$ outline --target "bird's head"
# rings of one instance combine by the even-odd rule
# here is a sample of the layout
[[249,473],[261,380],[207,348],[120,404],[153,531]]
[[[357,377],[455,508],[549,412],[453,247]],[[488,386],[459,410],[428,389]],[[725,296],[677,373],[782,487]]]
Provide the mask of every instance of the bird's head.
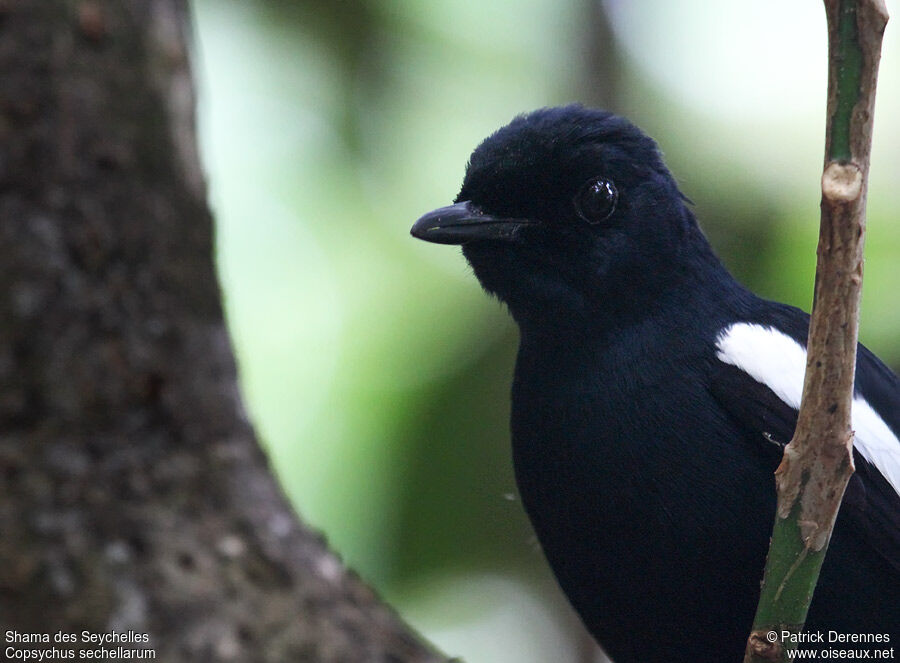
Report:
[[681,193],[663,162],[655,142],[623,117],[577,105],[539,110],[518,117],[482,142],[472,154],[457,202],[424,215],[413,226],[411,235],[430,242],[462,245],[463,252],[485,289],[503,299],[519,322],[529,318],[588,311],[601,307],[635,306],[652,295],[653,288],[663,287],[679,264],[684,248],[699,231]]

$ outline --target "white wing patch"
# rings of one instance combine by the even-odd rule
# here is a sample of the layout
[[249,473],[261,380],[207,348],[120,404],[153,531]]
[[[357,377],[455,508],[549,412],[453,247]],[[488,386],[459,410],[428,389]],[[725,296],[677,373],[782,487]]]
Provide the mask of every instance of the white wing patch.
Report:
[[[741,369],[758,382],[766,385],[789,406],[799,410],[806,364],[806,349],[791,337],[769,326],[747,323],[735,323],[722,330],[717,339],[717,357],[723,362]],[[855,447],[865,459],[876,467],[900,495],[900,441],[879,415],[861,395],[855,395],[852,404],[852,426],[855,432]]]

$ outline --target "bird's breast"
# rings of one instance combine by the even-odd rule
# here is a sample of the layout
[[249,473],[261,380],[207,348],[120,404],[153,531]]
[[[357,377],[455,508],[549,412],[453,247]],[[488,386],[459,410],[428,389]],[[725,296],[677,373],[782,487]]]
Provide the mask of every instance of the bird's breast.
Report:
[[[557,578],[589,627],[601,641],[641,638],[628,616],[644,612],[647,629],[676,628],[709,614],[709,606],[721,602],[721,582],[744,588],[747,606],[721,606],[721,610],[751,611],[759,578],[744,573],[748,565],[762,565],[771,518],[765,490],[747,491],[747,485],[770,486],[772,469],[760,466],[740,447],[740,435],[710,398],[697,362],[633,354],[630,364],[619,355],[611,359],[601,351],[567,356],[533,356],[520,351],[514,384],[511,428],[516,478],[524,505]],[[744,537],[747,529],[764,533],[758,542],[736,549],[733,542]]]

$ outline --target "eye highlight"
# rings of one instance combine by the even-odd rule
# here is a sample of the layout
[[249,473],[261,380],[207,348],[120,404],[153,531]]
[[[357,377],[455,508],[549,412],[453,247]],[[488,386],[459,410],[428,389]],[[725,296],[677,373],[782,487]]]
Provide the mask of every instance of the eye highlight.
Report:
[[594,177],[584,184],[574,198],[573,203],[577,214],[584,220],[590,224],[598,224],[609,218],[615,210],[618,197],[617,189],[611,181],[601,177]]

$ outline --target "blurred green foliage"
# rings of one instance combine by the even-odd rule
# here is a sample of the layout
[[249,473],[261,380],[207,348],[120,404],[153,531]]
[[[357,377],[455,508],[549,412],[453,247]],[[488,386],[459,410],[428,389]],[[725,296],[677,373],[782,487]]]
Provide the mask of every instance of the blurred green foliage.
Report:
[[[623,112],[656,137],[717,250],[738,277],[763,295],[809,309],[814,268],[825,95],[825,29],[821,6],[805,4],[699,2],[502,0],[423,3],[410,0],[196,0],[201,130],[218,230],[219,265],[248,408],[287,492],[307,520],[324,531],[335,548],[437,644],[472,661],[589,660],[589,651],[549,577],[515,494],[508,449],[508,393],[517,333],[498,303],[483,296],[459,252],[410,240],[407,229],[419,214],[453,199],[470,152],[482,138],[526,109],[578,100]],[[900,51],[890,31],[885,41],[870,189],[868,258],[861,331],[864,342],[895,366],[900,365],[900,309],[895,304],[896,262],[900,254],[900,75]]]

